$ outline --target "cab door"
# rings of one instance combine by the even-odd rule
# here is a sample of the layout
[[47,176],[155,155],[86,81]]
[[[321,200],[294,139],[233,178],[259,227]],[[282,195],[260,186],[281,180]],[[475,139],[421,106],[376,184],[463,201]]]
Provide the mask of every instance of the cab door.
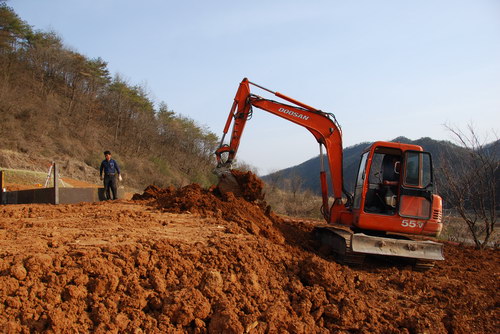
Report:
[[400,187],[399,216],[425,220],[430,218],[432,205],[433,185],[432,162],[430,153],[418,151],[406,151],[403,162],[403,181]]
[[354,196],[353,205],[353,209],[359,209],[361,205],[361,202],[363,195],[364,179],[365,181],[366,173],[365,168],[366,168],[368,156],[369,152],[366,152],[362,155],[359,166],[356,180]]

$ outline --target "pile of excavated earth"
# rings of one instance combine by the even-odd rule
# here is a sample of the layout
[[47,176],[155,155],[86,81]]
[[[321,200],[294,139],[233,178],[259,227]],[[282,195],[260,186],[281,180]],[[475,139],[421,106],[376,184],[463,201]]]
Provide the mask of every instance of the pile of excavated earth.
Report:
[[229,193],[221,194],[216,187],[205,189],[195,184],[179,188],[150,187],[130,201],[123,200],[72,205],[12,205],[0,207],[0,332],[5,333],[57,333],[80,332],[111,333],[499,333],[499,257],[497,249],[479,251],[463,246],[445,244],[445,259],[428,272],[415,272],[409,264],[395,259],[368,257],[363,268],[347,267],[317,253],[309,234],[317,222],[276,216],[262,199],[262,182],[252,174],[236,173],[238,182],[248,191],[240,196]]

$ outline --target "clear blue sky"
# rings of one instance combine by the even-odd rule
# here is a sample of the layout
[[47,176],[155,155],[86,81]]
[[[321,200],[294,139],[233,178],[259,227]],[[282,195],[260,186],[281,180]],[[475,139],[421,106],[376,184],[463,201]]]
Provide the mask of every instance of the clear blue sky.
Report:
[[[113,74],[119,73],[131,83],[145,85],[156,102],[165,101],[175,112],[190,117],[220,136],[239,82],[243,77],[325,111],[334,113],[343,129],[345,147],[365,141],[388,140],[396,137],[450,139],[450,134],[443,127],[444,122],[463,128],[471,121],[480,133],[500,130],[500,2],[496,0],[354,0],[350,1],[330,0],[319,1],[278,0],[231,1],[149,0],[138,1],[122,0],[8,0],[7,4],[13,8],[21,18],[38,30],[53,30],[62,37],[65,45],[91,58],[102,57]],[[247,125],[238,158],[258,168],[261,174],[299,164],[319,153],[317,144],[307,130],[255,108],[253,119]]]

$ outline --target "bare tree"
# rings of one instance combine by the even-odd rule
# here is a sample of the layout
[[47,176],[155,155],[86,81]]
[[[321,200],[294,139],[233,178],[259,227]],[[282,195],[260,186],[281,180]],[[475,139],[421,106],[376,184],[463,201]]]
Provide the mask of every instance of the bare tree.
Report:
[[444,199],[460,215],[467,225],[477,249],[484,248],[493,237],[497,218],[498,205],[496,199],[499,186],[497,177],[500,163],[497,155],[499,143],[497,135],[494,141],[487,145],[480,139],[473,126],[469,124],[466,130],[462,130],[446,125],[447,130],[451,132],[459,145],[465,148],[466,152],[459,161],[443,160],[442,173],[446,182],[442,190]]
[[288,179],[290,190],[293,196],[293,199],[295,199],[297,195],[298,192],[300,192],[304,183],[304,182],[303,178],[299,175],[297,173],[293,172]]
[[283,177],[283,172],[280,170],[275,170],[268,174],[267,181],[266,183],[268,184],[270,188],[270,192],[274,192],[278,186],[282,181]]

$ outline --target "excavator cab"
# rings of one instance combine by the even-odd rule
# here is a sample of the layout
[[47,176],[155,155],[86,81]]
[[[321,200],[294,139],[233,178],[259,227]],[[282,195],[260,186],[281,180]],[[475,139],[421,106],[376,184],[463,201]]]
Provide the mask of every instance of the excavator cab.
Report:
[[[318,226],[314,230],[315,239],[319,241],[323,247],[328,246],[340,262],[351,264],[361,264],[366,254],[403,257],[415,259],[415,269],[420,270],[427,270],[433,267],[436,260],[443,260],[442,245],[432,241],[425,241],[415,236],[438,236],[442,228],[442,202],[441,197],[433,193],[432,157],[419,146],[392,142],[375,142],[362,153],[357,174],[352,204],[342,210],[337,221],[331,221],[329,225]],[[349,226],[351,231],[347,231],[341,226]]]
[[368,187],[365,195],[366,199],[364,202],[364,212],[392,215],[396,214],[398,188],[400,176],[401,156],[401,152],[394,150],[385,150],[381,149],[375,151],[372,157],[369,172],[360,168],[366,169],[368,165],[360,166],[356,187],[355,198],[356,203],[361,204],[360,200],[362,195],[364,176],[368,174]]
[[440,218],[441,212],[441,198],[433,193],[433,181],[431,156],[428,152],[424,152],[420,146],[388,142],[375,142],[362,154],[356,181],[352,210],[352,225],[358,229],[365,230],[438,236],[441,231],[441,221],[433,218]]

